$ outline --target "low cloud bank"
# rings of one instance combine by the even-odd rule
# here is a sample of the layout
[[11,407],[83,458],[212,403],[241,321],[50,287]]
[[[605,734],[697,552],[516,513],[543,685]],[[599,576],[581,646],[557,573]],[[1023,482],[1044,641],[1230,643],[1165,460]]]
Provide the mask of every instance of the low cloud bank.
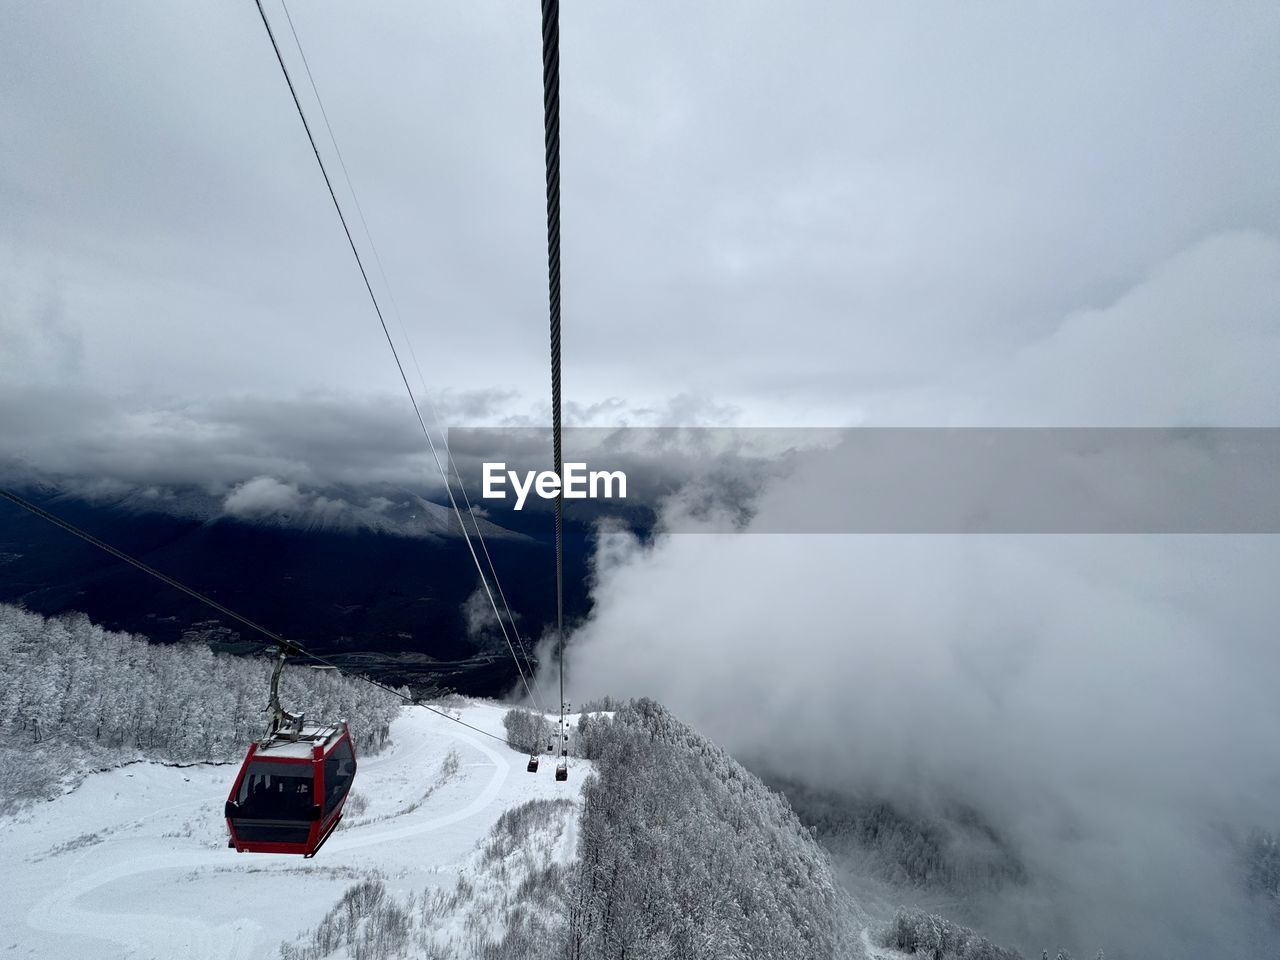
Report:
[[1003,930],[1029,929],[1079,947],[1155,948],[1183,957],[1230,941],[1238,898],[1223,832],[1275,826],[1280,780],[1280,654],[1273,641],[1280,608],[1273,586],[1280,548],[1273,537],[746,537],[712,533],[671,536],[645,548],[621,533],[605,538],[598,556],[595,615],[572,638],[567,664],[576,696],[651,694],[752,764],[824,788],[879,794],[912,811],[959,800],[976,808],[1017,845],[1037,881],[1029,899],[997,924]]
[[[976,807],[1021,852],[1032,880],[985,909],[988,932],[1032,950],[1062,944],[1077,952],[1179,958],[1245,955],[1280,935],[1257,923],[1244,900],[1229,838],[1255,826],[1280,828],[1280,650],[1274,639],[1280,616],[1280,539],[1270,536],[733,535],[730,522],[692,521],[681,496],[667,505],[685,533],[660,535],[648,545],[625,533],[601,533],[595,560],[594,611],[571,638],[566,664],[574,696],[649,694],[755,766],[817,786],[886,797],[907,810],[930,811],[956,801]],[[1273,239],[1247,234],[1210,241],[1164,265],[1109,308],[1070,316],[1050,339],[971,393],[993,402],[958,406],[950,422],[1119,425],[1280,424],[1275,381],[1257,372],[1280,357],[1275,321],[1280,261]],[[801,453],[788,475],[769,477],[748,529],[786,529],[788,511],[839,492],[806,468],[827,454]]]

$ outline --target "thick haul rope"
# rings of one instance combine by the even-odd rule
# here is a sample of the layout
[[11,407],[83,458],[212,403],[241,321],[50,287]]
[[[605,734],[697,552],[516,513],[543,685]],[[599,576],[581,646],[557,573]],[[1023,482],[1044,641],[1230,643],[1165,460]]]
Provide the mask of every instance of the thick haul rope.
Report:
[[[560,256],[559,61],[558,0],[541,0],[542,27],[547,234],[552,405],[553,456],[555,476],[563,478],[561,394],[561,281]],[[564,619],[563,586],[563,483],[555,499],[555,572],[557,627],[557,655],[560,691],[561,748],[564,744]]]

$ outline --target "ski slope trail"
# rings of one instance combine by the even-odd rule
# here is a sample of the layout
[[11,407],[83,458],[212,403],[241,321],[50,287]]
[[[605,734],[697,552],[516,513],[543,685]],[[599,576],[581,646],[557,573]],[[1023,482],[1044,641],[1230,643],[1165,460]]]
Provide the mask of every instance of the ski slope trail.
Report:
[[[0,907],[0,950],[12,957],[195,958],[245,960],[278,956],[280,943],[315,925],[350,885],[375,872],[398,894],[454,885],[461,864],[506,810],[535,798],[567,797],[577,802],[586,765],[578,766],[568,784],[556,784],[549,763],[534,777],[523,772],[524,757],[496,742],[426,710],[407,708],[393,726],[391,747],[381,755],[362,760],[344,821],[314,859],[237,853],[227,847],[222,808],[235,768],[226,764],[179,768],[144,762],[91,776],[72,793],[0,822],[0,861],[5,864],[8,891]],[[502,735],[502,706],[474,702],[451,712],[480,729]]]

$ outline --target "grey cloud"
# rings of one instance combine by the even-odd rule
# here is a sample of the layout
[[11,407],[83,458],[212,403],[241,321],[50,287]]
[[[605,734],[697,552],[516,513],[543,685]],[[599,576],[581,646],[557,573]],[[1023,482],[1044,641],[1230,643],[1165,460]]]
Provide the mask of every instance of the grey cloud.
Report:
[[[985,929],[1031,948],[1054,939],[1075,949],[1176,957],[1249,954],[1256,932],[1235,887],[1233,854],[1222,837],[1258,824],[1275,829],[1275,798],[1280,792],[1277,622],[1280,604],[1272,585],[1280,562],[1280,540],[1273,536],[741,536],[723,515],[689,516],[682,493],[670,500],[668,528],[703,527],[705,536],[662,535],[646,546],[624,532],[603,533],[595,558],[592,614],[570,639],[566,669],[575,696],[651,694],[758,766],[813,784],[886,797],[911,810],[967,802],[1016,843],[1031,870],[1032,885],[980,910]],[[1114,291],[1097,310],[1064,315],[1054,337],[986,370],[986,377],[883,407],[901,419],[942,414],[957,424],[993,422],[1105,425],[1227,423],[1274,425],[1280,418],[1274,378],[1264,375],[1276,360],[1277,244],[1270,235],[1228,234],[1176,253],[1130,289]],[[840,450],[794,450],[787,469],[764,474],[747,529],[786,529],[788,513],[840,495]]]
[[[194,485],[216,492],[262,475],[283,482],[321,487],[336,484],[402,483],[430,490],[440,485],[439,475],[406,398],[316,395],[295,399],[240,398],[156,406],[146,398],[103,395],[72,387],[65,390],[0,387],[0,456],[25,463],[34,470],[56,476],[107,478],[133,485]],[[492,408],[492,398],[477,394],[463,399],[470,409]],[[441,401],[442,416],[453,416],[452,408]]]
[[1280,234],[1249,230],[1218,234],[1193,244],[1155,265],[1132,288],[1090,310],[1075,310],[1062,317],[1050,334],[1009,357],[1001,366],[987,365],[983,395],[961,415],[989,422],[1086,426],[1113,424],[1129,426],[1271,426],[1280,423],[1280,379],[1272,375],[1280,353]]
[[757,537],[709,533],[703,536],[670,536],[645,549],[624,533],[606,537],[597,556],[594,612],[568,644],[569,686],[579,698],[602,694],[655,696],[730,749],[764,769],[827,788],[889,798],[908,811],[958,801],[976,809],[1015,845],[1030,867],[1033,884],[982,918],[990,931],[1022,942],[1027,931],[1074,947],[1191,958],[1208,952],[1239,953],[1246,928],[1231,876],[1232,859],[1216,832],[1273,824],[1280,769],[1273,746],[1280,734],[1275,682],[1280,664],[1271,636],[1280,610],[1270,584],[1280,559],[1275,538],[829,537]]
[[[112,396],[71,384],[61,389],[0,384],[0,457],[53,476],[107,479],[130,485],[187,484],[218,491],[263,475],[285,483],[313,485],[399,483],[432,489],[440,487],[439,473],[406,396],[318,393],[296,398],[237,396],[201,402],[154,402],[143,396]],[[541,467],[550,457],[550,432],[537,426],[543,417],[512,406],[512,397],[501,391],[451,392],[430,400],[428,421],[442,457],[450,435],[468,484],[478,483],[480,462],[495,455]],[[672,407],[634,408],[615,398],[596,405],[623,420],[645,425],[668,420],[668,409],[681,409],[691,418],[704,408],[720,418],[720,407],[697,398],[676,397]],[[639,458],[657,461],[698,434],[669,430],[646,431],[646,448],[634,452]],[[616,428],[572,429],[570,439],[621,453]],[[669,464],[668,477],[687,477],[692,460],[707,450],[686,450]],[[501,422],[505,427],[435,432],[436,423]],[[595,419],[596,413],[585,410],[584,419]]]
[[[1268,4],[1046,7],[1007,3],[975,13],[931,5],[880,10],[812,2],[787,8],[725,2],[702,5],[592,3],[564,18],[565,397],[585,407],[613,395],[638,408],[695,390],[742,410],[748,422],[843,424],[881,396],[965,379],[1051,335],[1063,316],[1113,300],[1158,264],[1202,239],[1237,228],[1280,234],[1280,203],[1274,178],[1277,14]],[[0,233],[2,308],[24,326],[41,291],[53,289],[83,346],[83,375],[93,387],[193,399],[229,393],[296,395],[338,384],[358,395],[391,391],[396,377],[252,8],[182,9],[155,3],[54,17],[38,5],[16,9],[0,44],[3,123],[12,134],[0,189],[7,215]],[[310,5],[294,12],[425,372],[436,392],[497,383],[531,409],[545,408],[545,303],[536,11],[498,18],[469,5],[440,18],[416,4],[391,4],[368,16]],[[1022,398],[1000,398],[994,417],[1016,415]]]
[[[112,397],[77,387],[56,390],[0,384],[0,482],[51,485],[76,495],[138,509],[207,518],[226,515],[256,522],[305,527],[350,526],[405,535],[456,535],[438,469],[406,397],[316,394],[296,399],[241,396],[198,403],[155,404],[144,396]],[[688,445],[698,431],[654,430],[640,448],[630,449],[617,429],[570,430],[569,454],[605,457],[604,467],[629,470],[631,500],[650,505],[698,476],[711,498],[739,503],[758,489],[761,473],[777,469],[766,455],[727,441],[714,451],[703,441]],[[511,535],[487,519],[479,485],[482,462],[503,459],[527,469],[546,469],[550,463],[550,431],[529,426],[541,418],[514,407],[504,392],[479,392],[439,395],[430,402],[442,423],[475,420],[521,425],[433,435],[442,458],[452,452],[487,536]],[[619,400],[598,405],[638,424],[666,418],[665,407],[634,410]],[[702,401],[677,397],[681,409],[694,410]]]

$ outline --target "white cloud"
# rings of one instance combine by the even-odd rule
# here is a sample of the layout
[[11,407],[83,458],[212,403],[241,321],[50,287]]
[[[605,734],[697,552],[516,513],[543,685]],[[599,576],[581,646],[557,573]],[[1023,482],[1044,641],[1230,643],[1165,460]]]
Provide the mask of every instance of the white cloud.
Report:
[[[700,535],[667,535],[644,547],[626,534],[603,535],[596,558],[593,614],[571,638],[567,661],[574,696],[651,694],[737,753],[766,768],[826,787],[882,794],[910,808],[949,798],[971,804],[1018,844],[1037,881],[1025,898],[1010,897],[1006,913],[986,916],[992,932],[1017,938],[1030,929],[1083,948],[1166,956],[1242,955],[1245,931],[1219,830],[1275,824],[1275,797],[1280,795],[1280,651],[1273,642],[1280,601],[1272,585],[1280,565],[1280,538],[1265,536],[839,536],[731,535],[711,521]],[[1248,233],[1215,237],[1169,259],[1105,308],[1067,315],[1052,336],[954,395],[990,399],[962,408],[960,422],[989,422],[1023,402],[1012,422],[1105,424],[1280,423],[1280,398],[1272,372],[1279,356],[1280,248],[1271,237]],[[750,530],[786,529],[794,509],[812,510],[840,492],[839,478],[815,478],[834,461],[824,450],[799,454],[790,474],[768,476]]]
[[980,421],[1018,424],[1100,426],[1269,426],[1280,424],[1280,378],[1274,374],[1280,358],[1280,238],[1256,230],[1213,235],[1161,262],[1130,290],[1105,307],[1070,312],[1049,336],[988,368],[983,394],[968,415]]
[[[1280,544],[1272,537],[808,537],[703,533],[672,535],[647,548],[605,540],[598,563],[594,614],[572,638],[567,662],[573,696],[651,694],[750,762],[815,785],[889,796],[909,809],[942,797],[971,804],[1019,846],[1046,896],[1071,920],[1068,943],[1175,950],[1161,929],[1178,917],[1192,952],[1227,942],[1227,856],[1207,840],[1215,827],[1272,824],[1280,767],[1274,746],[1280,736],[1280,655],[1271,640],[1280,605],[1270,584],[1280,566]],[[1042,901],[1017,919],[1042,932],[1058,921]]]
[[270,515],[295,513],[303,509],[307,504],[297,486],[290,483],[283,483],[268,476],[260,476],[236,486],[225,498],[224,508],[229,515],[249,518]]

